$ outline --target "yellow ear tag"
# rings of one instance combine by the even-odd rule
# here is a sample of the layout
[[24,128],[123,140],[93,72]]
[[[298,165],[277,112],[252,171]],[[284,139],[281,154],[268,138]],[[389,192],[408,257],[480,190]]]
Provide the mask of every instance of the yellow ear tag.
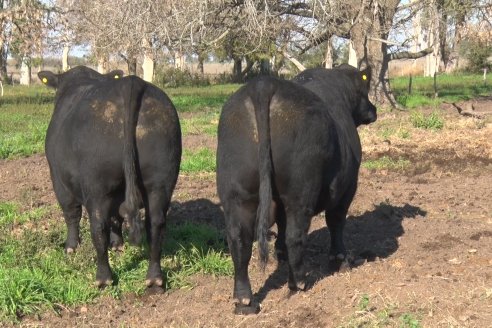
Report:
[[119,79],[119,75],[115,75],[114,77],[115,79]]
[[47,78],[42,78],[42,82],[46,84],[48,82]]
[[367,80],[367,76],[364,74],[363,73],[362,78],[363,80]]

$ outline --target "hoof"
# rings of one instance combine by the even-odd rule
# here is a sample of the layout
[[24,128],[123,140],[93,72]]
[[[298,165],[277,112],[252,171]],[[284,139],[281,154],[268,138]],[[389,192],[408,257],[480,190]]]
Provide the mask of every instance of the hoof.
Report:
[[66,254],[73,254],[75,252],[75,248],[69,247],[68,246],[65,250]]
[[349,262],[350,261],[344,260],[340,263],[338,270],[341,273],[347,272],[351,270],[351,266]]
[[163,285],[163,279],[161,278],[156,278],[152,279],[146,279],[145,283],[147,287],[153,287],[151,286],[162,287]]
[[111,286],[113,283],[113,281],[109,279],[105,280],[96,280],[95,285],[98,288],[102,288],[100,289],[107,287],[107,286]]
[[347,256],[346,255],[342,253],[339,253],[335,255],[334,254],[330,254],[329,256],[329,260],[332,261],[341,261],[345,260]]
[[305,291],[307,286],[306,282],[298,282],[296,283],[289,283],[289,288],[292,292]]
[[122,244],[120,245],[113,245],[111,248],[112,251],[117,252],[123,252],[124,250],[124,245]]
[[257,304],[244,305],[244,304],[239,303],[235,305],[234,314],[239,315],[245,315],[258,314],[260,311],[261,307]]

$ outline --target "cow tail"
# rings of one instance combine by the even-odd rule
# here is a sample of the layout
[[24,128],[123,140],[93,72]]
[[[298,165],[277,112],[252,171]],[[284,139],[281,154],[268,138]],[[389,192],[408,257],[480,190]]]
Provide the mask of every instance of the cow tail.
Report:
[[139,211],[141,199],[138,183],[138,177],[137,168],[138,164],[136,142],[136,129],[140,105],[145,87],[145,83],[138,78],[133,76],[129,76],[130,84],[130,92],[124,96],[125,100],[124,112],[123,163],[125,182],[125,199],[118,210],[120,214],[129,224],[129,240],[131,244],[138,245],[142,239],[143,223],[140,218]]
[[255,114],[257,126],[259,147],[258,151],[260,184],[259,189],[259,203],[257,211],[256,226],[256,230],[259,248],[259,255],[261,266],[264,269],[268,261],[269,252],[267,238],[267,234],[269,227],[269,221],[270,209],[272,201],[272,177],[273,169],[271,149],[270,122],[270,102],[274,92],[274,84],[267,79],[260,79],[256,85],[251,96],[254,100]]

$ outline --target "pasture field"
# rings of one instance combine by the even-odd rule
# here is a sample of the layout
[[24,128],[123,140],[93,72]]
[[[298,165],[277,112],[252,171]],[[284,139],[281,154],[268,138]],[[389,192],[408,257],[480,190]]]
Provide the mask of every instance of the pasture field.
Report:
[[[183,156],[180,174],[169,213],[162,263],[166,277],[166,293],[153,295],[144,289],[147,249],[126,245],[122,252],[109,252],[116,284],[101,291],[94,287],[95,253],[90,239],[88,219],[82,218],[82,243],[76,253],[68,256],[63,253],[65,225],[52,190],[48,167],[43,154],[45,132],[51,115],[54,92],[43,87],[7,87],[0,106],[0,326],[95,326],[224,327],[427,327],[489,327],[492,317],[492,83],[483,84],[480,76],[441,77],[440,98],[431,100],[432,79],[413,79],[414,94],[406,95],[406,79],[392,80],[396,97],[410,108],[404,111],[379,110],[377,123],[359,128],[364,154],[357,194],[349,212],[344,238],[354,266],[349,272],[336,272],[328,265],[329,235],[322,215],[313,218],[307,243],[305,260],[312,285],[306,292],[290,294],[287,287],[287,267],[279,266],[272,255],[265,272],[260,271],[255,252],[250,267],[253,292],[263,308],[259,315],[237,316],[232,314],[232,264],[224,237],[224,219],[215,188],[215,157],[218,120],[223,103],[240,85],[165,89],[178,109],[183,133]],[[449,102],[456,102],[461,108],[472,106],[483,118],[461,116]]]

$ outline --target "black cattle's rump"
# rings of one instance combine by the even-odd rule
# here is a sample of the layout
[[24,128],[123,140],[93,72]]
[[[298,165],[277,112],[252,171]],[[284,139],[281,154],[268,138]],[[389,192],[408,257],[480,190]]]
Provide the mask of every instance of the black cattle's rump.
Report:
[[370,123],[376,120],[376,109],[367,98],[371,71],[361,72],[355,69],[341,68],[331,70],[320,69],[308,70],[302,73],[291,82],[268,77],[260,78],[252,81],[232,95],[223,108],[219,122],[217,158],[217,188],[225,213],[227,236],[235,270],[234,283],[234,298],[236,302],[236,311],[242,313],[256,313],[259,308],[252,300],[252,292],[248,274],[248,266],[252,252],[252,244],[256,234],[259,242],[260,259],[265,263],[268,255],[266,236],[269,226],[275,222],[278,228],[278,237],[275,244],[277,259],[289,261],[289,288],[293,290],[305,289],[305,272],[303,264],[303,249],[312,216],[324,210],[331,235],[331,257],[343,262],[346,258],[346,252],[343,242],[343,230],[346,214],[356,191],[358,172],[361,160],[361,147],[357,129],[357,125]]
[[56,88],[55,109],[47,132],[45,149],[55,193],[64,215],[67,226],[66,252],[73,252],[79,242],[79,227],[82,205],[89,213],[91,235],[97,254],[96,284],[101,287],[112,283],[112,275],[108,259],[108,246],[117,249],[123,245],[121,227],[123,219],[127,219],[130,227],[130,241],[137,244],[141,239],[143,224],[139,216],[139,208],[145,208],[145,228],[150,248],[150,259],[146,282],[148,286],[162,286],[163,282],[160,261],[166,215],[178,174],[181,154],[181,134],[177,113],[171,101],[163,91],[135,76],[122,77],[121,70],[104,75],[86,67],[79,66],[61,74],[44,71],[38,74],[41,81],[48,86]]

